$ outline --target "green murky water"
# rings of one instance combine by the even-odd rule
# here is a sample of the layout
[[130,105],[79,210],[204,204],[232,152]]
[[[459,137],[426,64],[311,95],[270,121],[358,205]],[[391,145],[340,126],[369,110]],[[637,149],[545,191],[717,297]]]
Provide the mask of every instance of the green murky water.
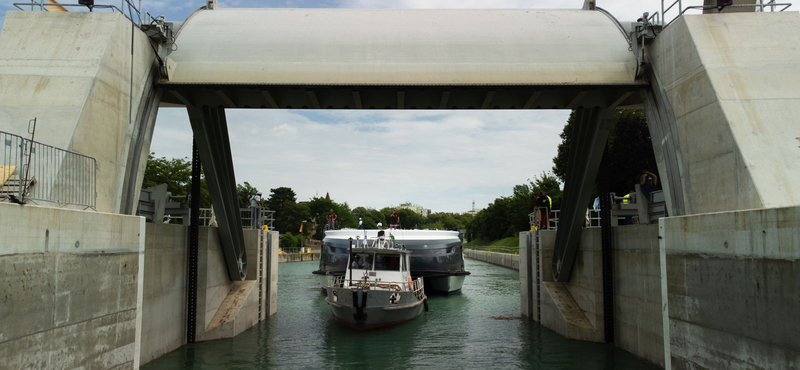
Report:
[[628,353],[608,345],[568,340],[530,321],[520,318],[519,280],[517,271],[467,259],[467,269],[473,273],[466,278],[462,292],[451,296],[433,296],[429,298],[430,311],[416,319],[393,327],[364,332],[356,332],[336,321],[319,290],[318,280],[310,274],[319,262],[308,262],[280,264],[278,313],[235,338],[187,345],[146,365],[142,369],[419,369],[481,369],[490,368],[513,369],[655,369],[659,368]]

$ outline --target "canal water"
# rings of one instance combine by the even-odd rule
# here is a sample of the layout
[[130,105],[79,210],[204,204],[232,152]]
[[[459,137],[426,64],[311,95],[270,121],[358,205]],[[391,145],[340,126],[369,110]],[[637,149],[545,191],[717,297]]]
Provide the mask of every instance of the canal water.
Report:
[[474,260],[466,260],[466,268],[473,273],[466,278],[462,291],[452,296],[429,296],[430,311],[411,321],[392,327],[358,333],[335,320],[321,293],[318,279],[310,274],[318,267],[318,262],[282,263],[279,268],[278,313],[234,338],[187,345],[145,365],[142,369],[378,369],[544,369],[658,369],[658,367],[610,345],[568,340],[520,316],[520,305],[518,272]]

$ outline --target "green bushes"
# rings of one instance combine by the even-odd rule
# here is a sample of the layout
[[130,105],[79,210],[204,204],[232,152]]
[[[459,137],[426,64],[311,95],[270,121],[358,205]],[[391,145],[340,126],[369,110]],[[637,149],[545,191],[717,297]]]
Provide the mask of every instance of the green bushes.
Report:
[[282,234],[280,241],[280,246],[284,251],[289,250],[300,248],[301,242],[301,237],[303,237],[299,235],[295,236],[290,232]]

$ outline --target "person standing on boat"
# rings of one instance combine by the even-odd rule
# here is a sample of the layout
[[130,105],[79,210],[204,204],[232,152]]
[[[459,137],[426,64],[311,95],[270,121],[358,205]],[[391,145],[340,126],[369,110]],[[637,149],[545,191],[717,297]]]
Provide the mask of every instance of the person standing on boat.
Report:
[[394,209],[392,214],[390,215],[389,220],[390,230],[392,229],[396,229],[399,227],[400,221],[399,216],[396,209]]
[[377,226],[378,229],[381,230],[382,230],[382,227],[383,225],[381,221],[378,221]]
[[333,209],[330,209],[329,214],[327,217],[328,223],[328,230],[335,230],[335,220],[337,219],[337,215],[334,213]]
[[358,228],[359,230],[363,229],[363,223],[362,218],[359,218]]

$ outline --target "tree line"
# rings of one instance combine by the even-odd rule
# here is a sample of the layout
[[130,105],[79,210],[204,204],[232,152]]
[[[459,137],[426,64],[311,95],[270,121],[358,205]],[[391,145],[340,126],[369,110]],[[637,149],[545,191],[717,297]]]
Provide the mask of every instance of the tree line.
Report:
[[[396,208],[401,221],[401,227],[407,229],[424,229],[428,228],[443,229],[465,229],[472,216],[454,213],[434,213],[426,217],[410,209],[386,207],[379,210],[362,207],[351,209],[347,202],[339,203],[327,197],[313,197],[307,201],[298,201],[295,191],[288,187],[271,188],[268,196],[263,196],[261,206],[269,210],[275,211],[273,228],[281,233],[281,247],[286,248],[299,247],[303,239],[310,238],[319,240],[323,238],[329,212],[333,210],[337,217],[336,228],[357,228],[360,217],[364,228],[375,229],[379,221],[385,229],[388,225],[389,216]],[[191,162],[186,158],[178,158],[168,159],[164,157],[157,158],[154,153],[150,153],[143,181],[143,189],[163,183],[168,184],[168,190],[175,196],[183,196],[191,193]],[[236,186],[240,208],[250,207],[250,199],[260,191],[246,181]],[[201,187],[200,208],[211,208],[211,203],[204,177],[201,176]]]

